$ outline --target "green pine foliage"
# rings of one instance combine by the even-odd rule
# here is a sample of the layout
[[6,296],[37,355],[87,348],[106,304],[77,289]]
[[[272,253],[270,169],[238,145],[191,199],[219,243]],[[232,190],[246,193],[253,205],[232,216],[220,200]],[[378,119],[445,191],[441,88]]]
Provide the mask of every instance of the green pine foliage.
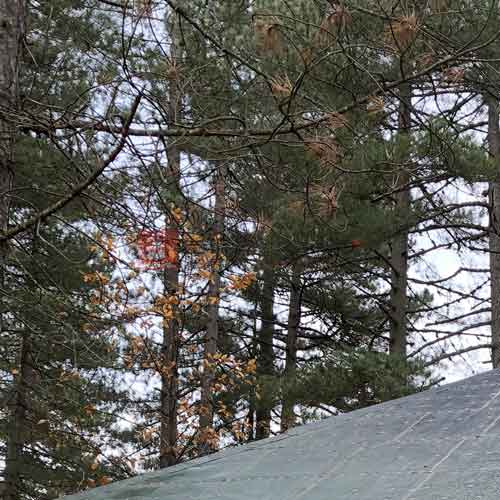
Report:
[[[489,159],[464,116],[468,104],[487,91],[495,93],[495,70],[473,58],[453,59],[476,32],[479,58],[493,58],[497,47],[486,42],[495,29],[496,13],[489,20],[485,3],[434,1],[426,3],[289,1],[226,2],[184,1],[179,12],[155,1],[111,2],[55,0],[31,5],[21,76],[10,227],[16,227],[58,201],[93,172],[127,132],[123,152],[89,188],[47,218],[41,218],[10,241],[1,307],[0,366],[0,457],[6,457],[14,440],[21,442],[19,499],[49,499],[159,466],[162,449],[161,375],[176,373],[177,462],[200,455],[202,392],[208,372],[213,376],[209,400],[213,414],[211,451],[221,446],[243,443],[323,416],[346,412],[417,392],[439,382],[431,362],[445,350],[418,351],[429,339],[425,328],[446,320],[458,299],[440,297],[440,290],[453,295],[456,286],[425,274],[426,258],[441,247],[458,250],[484,238],[481,217],[487,212],[484,201],[451,202],[450,189],[492,181],[497,177],[495,162]],[[409,252],[406,323],[409,334],[407,358],[389,354],[392,315],[393,241],[407,232]],[[168,289],[165,268],[141,269],[141,231],[178,231],[179,290]],[[162,350],[170,321],[178,321],[176,366],[165,366]],[[218,302],[216,359],[211,366],[204,353],[214,304]],[[215,211],[215,184],[219,169],[224,169],[223,230],[213,235],[221,215]],[[409,77],[411,123],[402,128],[400,98]],[[133,99],[142,96],[129,131],[124,128]],[[397,198],[404,189],[411,194],[408,205],[397,211]],[[208,294],[215,274],[220,280],[220,300]],[[175,171],[172,150],[180,155],[180,172]],[[234,276],[246,276],[249,282],[234,287]],[[431,241],[431,250],[422,251],[423,242]],[[294,417],[283,425],[290,408]],[[408,186],[397,184],[407,174]]]

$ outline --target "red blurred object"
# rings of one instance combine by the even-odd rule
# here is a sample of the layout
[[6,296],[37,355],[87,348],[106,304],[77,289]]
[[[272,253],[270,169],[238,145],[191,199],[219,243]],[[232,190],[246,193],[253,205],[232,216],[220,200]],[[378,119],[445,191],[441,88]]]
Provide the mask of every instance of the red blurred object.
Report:
[[351,245],[353,249],[356,248],[361,247],[363,243],[362,240],[356,239],[355,239],[351,241]]
[[148,269],[161,269],[167,267],[176,267],[178,263],[178,253],[179,235],[177,229],[168,229],[164,230],[144,230],[139,232],[137,238],[137,248],[141,265]]

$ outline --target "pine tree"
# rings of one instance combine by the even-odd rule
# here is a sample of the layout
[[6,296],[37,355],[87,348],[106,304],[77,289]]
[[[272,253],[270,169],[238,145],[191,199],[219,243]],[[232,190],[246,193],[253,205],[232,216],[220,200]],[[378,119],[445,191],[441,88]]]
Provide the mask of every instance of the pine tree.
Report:
[[[216,2],[168,0],[162,5],[147,1],[124,5],[108,2],[96,9],[90,1],[41,3],[31,14],[36,28],[27,33],[34,64],[27,58],[22,72],[23,106],[16,110],[23,138],[14,152],[16,172],[8,222],[2,221],[2,241],[9,237],[2,288],[10,291],[2,302],[3,394],[24,388],[17,424],[1,415],[4,450],[20,435],[26,476],[14,481],[25,497],[55,495],[128,475],[131,456],[141,468],[163,467],[216,450],[223,443],[266,437],[327,413],[348,411],[421,389],[420,382],[435,383],[427,367],[456,354],[441,347],[460,333],[429,338],[442,322],[454,319],[441,311],[458,306],[454,299],[434,302],[430,291],[461,292],[451,278],[421,276],[421,262],[445,245],[455,248],[487,241],[468,211],[482,207],[479,202],[452,203],[446,187],[452,182],[496,181],[481,150],[468,137],[460,116],[467,97],[444,110],[429,110],[421,103],[464,89],[468,74],[453,58],[468,57],[467,16],[477,20],[475,8],[461,3],[447,13],[443,2],[367,3],[302,1]],[[488,80],[488,92],[477,84],[476,93],[496,97],[495,86]],[[496,125],[491,118],[490,150]],[[425,239],[433,241],[428,249],[419,247]],[[11,127],[3,113],[0,125]]]
[[[21,2],[9,2],[4,13],[17,14],[8,44],[11,48],[8,81],[12,99],[2,111],[2,123],[17,132],[8,159],[9,186],[5,185],[6,214],[9,218],[2,223],[2,237],[14,229],[14,235],[1,243],[6,250],[2,266],[2,333],[0,339],[2,382],[1,400],[9,411],[1,416],[1,455],[6,458],[3,473],[6,498],[54,498],[61,494],[73,492],[88,484],[107,483],[113,478],[126,477],[130,472],[125,463],[111,457],[101,458],[110,449],[122,446],[112,430],[126,403],[123,392],[114,386],[120,382],[119,372],[115,370],[116,348],[113,322],[100,299],[108,278],[109,262],[99,261],[97,253],[89,249],[90,240],[84,236],[92,225],[88,212],[89,200],[70,196],[58,208],[58,218],[40,217],[48,207],[57,205],[71,186],[79,186],[87,168],[94,169],[94,159],[86,141],[79,137],[47,137],[42,131],[47,109],[58,109],[71,115],[86,109],[88,101],[79,94],[86,87],[89,67],[81,64],[82,51],[75,47],[74,58],[64,52],[68,38],[83,45],[94,21],[98,20],[110,27],[109,19],[82,3],[84,15],[76,22],[74,6],[61,1],[33,6],[25,13]],[[42,125],[36,132],[24,128],[37,114]],[[24,15],[29,18],[28,31],[23,32]],[[101,428],[108,428],[112,431],[103,439]],[[52,79],[55,64],[58,70],[58,81]],[[45,44],[38,44],[40,33],[45,34]],[[36,40],[30,51],[20,50]]]
[[[2,113],[0,118],[0,192],[2,201],[0,203],[0,228],[4,233],[10,225],[14,169],[13,158],[13,150],[15,138],[15,127],[4,118],[10,113],[15,112],[18,105],[19,89],[19,70],[25,20],[24,2],[18,1],[13,2],[1,1],[0,6],[0,18],[2,22],[2,32],[0,40],[4,48],[0,60],[0,109]],[[32,381],[30,363],[31,351],[30,340],[27,335],[23,340],[20,359],[21,370],[17,376],[13,392],[8,399],[4,398],[10,424],[7,450],[5,454],[6,468],[4,475],[4,485],[1,492],[7,500],[14,500],[18,497],[20,476],[22,472],[22,457],[24,441],[23,436],[26,426],[25,411],[27,387]],[[0,284],[1,292],[0,315],[0,328],[2,340],[6,338],[9,328],[7,323],[9,308],[7,301],[9,245],[3,240],[0,244]]]

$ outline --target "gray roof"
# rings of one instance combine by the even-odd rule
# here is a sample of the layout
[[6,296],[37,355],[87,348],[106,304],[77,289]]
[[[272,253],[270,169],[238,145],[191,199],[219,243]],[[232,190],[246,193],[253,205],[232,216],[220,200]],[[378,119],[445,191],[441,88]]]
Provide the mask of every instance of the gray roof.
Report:
[[294,429],[283,435],[223,451],[167,469],[146,474],[67,498],[73,500],[295,500],[303,499],[314,500],[500,500],[500,370],[494,370],[442,387]]

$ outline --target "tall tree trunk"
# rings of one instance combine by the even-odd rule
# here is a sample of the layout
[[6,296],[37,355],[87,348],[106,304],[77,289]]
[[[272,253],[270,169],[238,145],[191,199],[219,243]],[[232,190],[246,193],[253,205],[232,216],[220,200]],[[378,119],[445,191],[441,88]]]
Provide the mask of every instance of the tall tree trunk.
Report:
[[[257,392],[257,388],[254,384],[250,392],[248,412],[248,428],[247,441],[251,441],[255,440],[255,420],[256,404],[257,400],[256,396]],[[258,359],[258,340],[257,319],[259,316],[259,298],[253,303],[252,320],[252,341],[250,354],[253,359]]]
[[[11,197],[14,173],[13,156],[13,148],[15,136],[15,126],[3,119],[2,116],[15,116],[18,94],[18,78],[22,39],[24,34],[24,2],[20,0],[0,0],[0,229],[2,233],[7,231],[9,224]],[[5,283],[6,267],[6,262],[8,251],[8,243],[0,240],[0,284],[2,291]],[[0,314],[0,328],[2,318]]]
[[[272,261],[265,257],[263,267],[263,285],[260,299],[261,301],[261,325],[258,342],[257,373],[258,378],[266,384],[268,378],[274,374],[274,352],[273,348],[274,330],[274,303],[275,275]],[[271,415],[273,405],[271,397],[268,390],[264,390],[262,395],[256,402],[256,431],[255,435],[256,439],[266,438],[270,435]]]
[[[171,303],[173,317],[163,319],[163,335],[161,353],[162,362],[160,408],[160,468],[168,467],[177,463],[178,418],[178,399],[179,377],[178,368],[179,340],[180,332],[178,314],[176,303]],[[173,140],[167,147],[167,159],[173,193],[179,193],[181,189],[180,183],[181,153],[179,148]],[[165,297],[172,296],[178,293],[179,277],[179,269],[178,264],[166,264],[163,275],[163,292]],[[168,123],[175,123],[179,120],[181,97],[177,80],[173,78],[170,83],[168,107]],[[172,13],[173,18],[170,23],[169,29],[171,61],[174,66],[179,62],[180,54],[176,34],[176,19]],[[172,216],[168,211],[165,215],[165,224],[172,223]]]
[[[0,111],[6,116],[12,115],[16,106],[18,90],[18,79],[20,48],[23,32],[23,21],[24,17],[23,2],[14,0],[0,0]],[[10,195],[13,179],[13,154],[14,126],[3,119],[0,113],[0,231],[6,231],[9,223]],[[2,258],[2,272],[4,272],[4,261],[6,254],[6,243],[0,242],[0,258]]]
[[494,368],[500,368],[500,162],[500,136],[499,113],[499,100],[492,96],[488,96],[486,100],[488,107],[488,138],[489,152],[491,156],[495,161],[497,165],[497,171],[495,179],[490,182],[489,189],[490,217],[489,249],[490,267],[491,293],[491,324],[492,350],[492,363]]
[[31,424],[28,422],[29,396],[30,390],[35,381],[31,348],[31,340],[27,332],[21,340],[21,347],[19,359],[17,363],[18,368],[14,377],[14,390],[9,400],[8,406],[10,411],[9,412],[8,436],[5,475],[5,490],[3,498],[6,500],[17,500],[22,489],[23,474],[25,466],[24,461],[24,447],[29,428]]
[[201,392],[200,425],[200,442],[199,451],[200,455],[208,454],[216,448],[216,438],[213,427],[214,412],[213,395],[214,369],[213,371],[214,356],[217,351],[219,316],[219,307],[221,280],[221,272],[220,268],[222,253],[221,249],[223,241],[225,213],[225,169],[222,164],[217,166],[214,182],[215,193],[214,222],[212,230],[212,243],[215,256],[211,271],[212,278],[209,284],[208,293],[209,302],[207,307],[208,317],[205,339],[204,352],[204,367]]
[[[14,126],[1,118],[1,114],[13,116],[17,105],[21,51],[25,27],[25,6],[23,0],[0,0],[0,170],[0,232],[8,230],[9,223],[14,172],[13,157],[13,148],[15,136]],[[21,489],[24,440],[26,425],[26,395],[29,389],[30,367],[30,342],[28,337],[23,337],[21,341],[20,354],[12,391],[8,399],[9,420],[7,435],[7,448],[2,496],[5,500],[17,500]],[[7,290],[7,261],[9,248],[7,242],[0,242],[0,338],[6,336]]]
[[295,379],[297,360],[297,338],[301,315],[301,299],[300,264],[297,263],[293,265],[292,273],[287,328],[286,357],[284,374],[285,384],[282,412],[281,425],[281,431],[284,432],[295,425],[295,412],[294,414],[295,399],[289,394],[288,387]]
[[[175,304],[172,304],[173,312],[173,317],[163,319],[163,337],[161,353],[162,366],[161,381],[160,414],[160,467],[162,468],[173,465],[177,462],[177,417],[178,395],[178,362],[179,340],[179,325]],[[178,288],[178,268],[171,265],[165,268],[163,275],[163,284],[165,297],[176,295]]]
[[[400,151],[401,168],[396,178],[396,196],[395,211],[399,218],[399,229],[392,241],[391,264],[391,291],[390,295],[391,307],[390,338],[390,352],[406,358],[407,346],[407,330],[406,317],[408,301],[407,296],[408,266],[408,234],[407,219],[410,209],[410,191],[408,187],[410,175],[405,165],[406,161],[406,152]],[[411,124],[411,84],[403,84],[400,89],[399,120],[400,133],[404,137],[408,137]]]

